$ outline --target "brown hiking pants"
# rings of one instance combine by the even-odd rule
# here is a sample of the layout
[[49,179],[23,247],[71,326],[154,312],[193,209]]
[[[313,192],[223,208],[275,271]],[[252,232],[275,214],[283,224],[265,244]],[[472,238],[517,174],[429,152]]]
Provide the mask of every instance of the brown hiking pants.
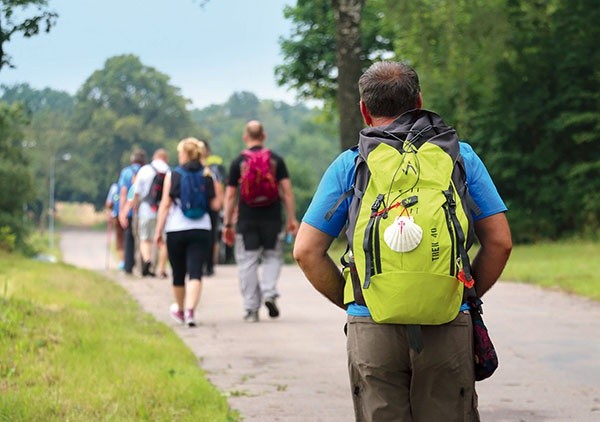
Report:
[[475,388],[471,317],[468,313],[460,312],[455,320],[447,324],[436,326],[422,326],[423,350],[419,353],[409,348],[405,325],[375,323],[370,317],[348,317],[348,333],[347,346],[349,371],[353,397],[356,421],[400,421],[404,422],[457,421],[479,421]]

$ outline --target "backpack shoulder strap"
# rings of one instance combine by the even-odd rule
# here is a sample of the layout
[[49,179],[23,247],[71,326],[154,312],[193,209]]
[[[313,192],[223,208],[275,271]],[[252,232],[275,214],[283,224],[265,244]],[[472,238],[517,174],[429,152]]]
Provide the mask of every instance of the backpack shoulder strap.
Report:
[[[345,200],[354,195],[361,198],[364,193],[359,190],[355,188],[355,184],[353,184],[348,190],[343,193],[325,215],[325,219],[328,221],[331,219],[337,210]],[[356,180],[356,176],[357,166],[359,155],[355,159],[354,180]],[[348,148],[351,150],[358,150],[358,145]]]

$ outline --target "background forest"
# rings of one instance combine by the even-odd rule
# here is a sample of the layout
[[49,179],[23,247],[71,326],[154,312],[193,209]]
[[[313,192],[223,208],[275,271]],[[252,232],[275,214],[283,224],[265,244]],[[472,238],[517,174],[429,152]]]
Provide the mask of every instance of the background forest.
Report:
[[[134,147],[141,147],[150,155],[156,147],[166,146],[173,154],[177,140],[190,135],[208,140],[214,153],[229,163],[242,149],[241,134],[247,119],[259,119],[265,123],[268,146],[285,157],[290,171],[301,217],[324,170],[340,150],[355,144],[362,121],[357,117],[356,76],[372,62],[383,58],[408,62],[418,70],[426,108],[439,112],[446,122],[456,127],[461,137],[469,141],[485,162],[510,210],[508,215],[516,242],[527,242],[576,236],[597,237],[600,225],[600,53],[598,48],[600,11],[594,0],[441,0],[403,1],[381,0],[299,0],[283,12],[293,24],[293,32],[279,42],[284,60],[273,72],[279,83],[296,91],[300,100],[318,100],[318,108],[260,99],[251,92],[236,92],[224,103],[193,110],[179,88],[171,84],[169,76],[141,62],[136,55],[119,55],[106,60],[103,67],[92,73],[74,96],[49,88],[39,90],[24,84],[0,87],[0,237],[21,245],[30,226],[43,225],[47,211],[50,172],[55,169],[57,200],[89,202],[101,208],[108,188]],[[335,33],[351,16],[355,51],[345,45],[353,38]],[[35,23],[52,25],[53,15]],[[10,27],[1,25],[4,44]],[[2,65],[11,65],[7,58],[0,57]],[[2,2],[5,24],[7,2]],[[61,159],[70,153],[70,161]]]

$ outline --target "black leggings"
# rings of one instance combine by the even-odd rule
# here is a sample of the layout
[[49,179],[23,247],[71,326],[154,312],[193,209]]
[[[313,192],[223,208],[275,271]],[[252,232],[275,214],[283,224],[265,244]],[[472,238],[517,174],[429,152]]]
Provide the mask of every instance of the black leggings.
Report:
[[201,279],[203,266],[212,253],[211,232],[208,230],[195,229],[175,232],[168,232],[166,239],[169,260],[172,270],[174,286],[184,286],[186,274],[189,274],[189,279]]

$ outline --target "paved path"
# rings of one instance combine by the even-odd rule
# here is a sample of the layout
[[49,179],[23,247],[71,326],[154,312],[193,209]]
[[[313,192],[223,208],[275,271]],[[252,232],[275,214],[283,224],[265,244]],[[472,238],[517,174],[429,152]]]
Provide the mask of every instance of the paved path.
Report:
[[[140,304],[143,309],[171,327],[196,355],[211,381],[222,391],[228,393],[230,405],[241,413],[246,421],[352,421],[353,414],[346,372],[345,339],[342,331],[345,315],[316,293],[295,266],[284,266],[280,283],[282,316],[275,320],[269,319],[263,307],[259,324],[243,324],[241,298],[238,290],[235,266],[218,266],[216,276],[205,279],[203,296],[197,314],[200,326],[192,330],[175,325],[168,316],[167,310],[172,298],[169,281],[126,276],[114,270],[106,270],[106,238],[102,232],[68,231],[61,234],[61,245],[65,262],[102,272],[122,285]],[[482,421],[600,421],[600,304],[566,294],[515,283],[498,283],[486,298],[484,316],[500,357],[500,367],[492,378],[477,384]]]

